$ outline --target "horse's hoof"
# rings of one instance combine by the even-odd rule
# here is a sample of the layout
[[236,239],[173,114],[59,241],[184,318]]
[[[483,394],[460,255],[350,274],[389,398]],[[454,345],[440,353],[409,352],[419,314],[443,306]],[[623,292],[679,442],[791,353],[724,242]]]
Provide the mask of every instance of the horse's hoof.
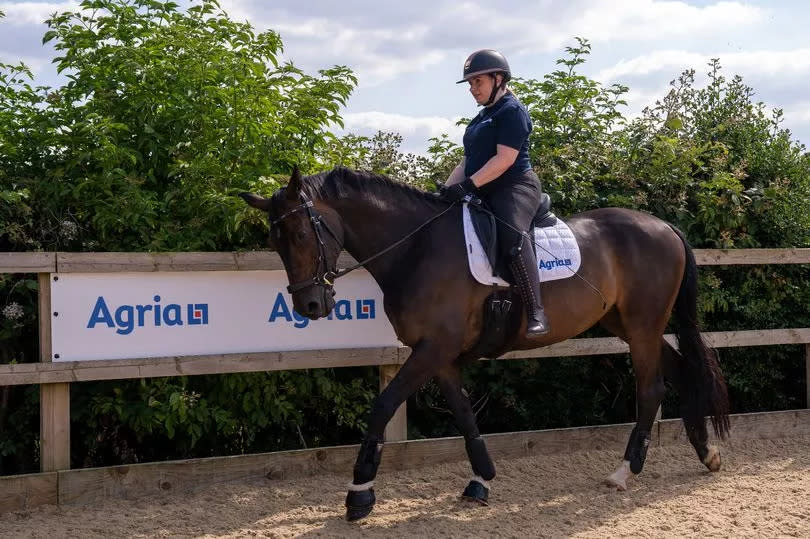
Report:
[[722,461],[720,451],[714,446],[709,446],[709,450],[707,455],[703,460],[704,465],[712,472],[716,472],[720,470]]
[[375,504],[376,500],[373,487],[369,489],[361,491],[349,491],[347,495],[345,504],[346,508],[346,520],[351,522],[364,518],[370,514]]
[[489,489],[479,482],[475,480],[471,480],[467,487],[465,489],[462,495],[462,499],[469,501],[478,503],[484,506],[488,506],[488,499]]
[[630,467],[628,461],[623,461],[622,465],[612,474],[607,478],[605,480],[605,484],[609,486],[614,487],[618,490],[623,491],[627,491],[627,480],[631,475]]
[[612,487],[619,491],[626,491],[627,489],[626,481],[615,477],[612,475],[604,480],[604,484],[607,486]]

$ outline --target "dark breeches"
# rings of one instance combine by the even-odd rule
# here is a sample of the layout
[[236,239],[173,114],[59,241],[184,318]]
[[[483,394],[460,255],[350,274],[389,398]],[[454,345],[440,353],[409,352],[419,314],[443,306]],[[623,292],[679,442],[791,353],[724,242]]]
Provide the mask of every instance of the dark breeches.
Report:
[[[533,171],[528,171],[522,175],[512,178],[502,178],[484,186],[480,190],[479,195],[489,208],[500,218],[516,229],[522,232],[528,231],[540,204],[541,186],[539,179]],[[498,220],[497,225],[499,260],[507,260],[521,240],[520,234]]]

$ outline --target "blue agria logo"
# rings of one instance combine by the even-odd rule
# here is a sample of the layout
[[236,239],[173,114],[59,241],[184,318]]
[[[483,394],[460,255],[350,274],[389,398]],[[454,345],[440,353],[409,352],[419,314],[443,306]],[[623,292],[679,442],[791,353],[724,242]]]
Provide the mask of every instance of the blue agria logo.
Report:
[[571,259],[553,259],[548,261],[542,260],[538,261],[538,268],[541,270],[549,270],[553,269],[557,267],[569,266],[573,265]]
[[136,327],[156,326],[208,325],[208,304],[202,303],[186,304],[185,309],[179,304],[174,303],[161,306],[161,298],[158,294],[153,297],[154,304],[134,305],[120,305],[112,311],[103,296],[99,296],[88,321],[87,328],[92,329],[99,325],[103,325],[109,328],[116,328],[116,334],[127,335],[133,332]]
[[[327,317],[328,320],[353,320],[374,319],[376,315],[375,310],[375,299],[357,299],[353,302],[349,300],[340,300],[336,302],[333,310]],[[273,323],[280,319],[289,322],[294,322],[294,327],[299,328],[305,328],[311,320],[301,315],[288,305],[283,293],[278,293],[269,317],[268,322]]]

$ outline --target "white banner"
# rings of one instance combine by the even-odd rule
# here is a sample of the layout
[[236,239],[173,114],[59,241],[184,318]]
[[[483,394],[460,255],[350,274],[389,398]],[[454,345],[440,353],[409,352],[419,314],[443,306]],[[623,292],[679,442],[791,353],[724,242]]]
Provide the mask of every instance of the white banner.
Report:
[[181,272],[82,274],[53,274],[51,278],[52,300],[52,348],[55,361],[93,360],[317,349],[392,346],[400,344],[384,312],[382,291],[367,271],[359,270],[340,279],[336,287],[336,307],[328,318],[312,321],[294,312],[290,295],[286,291],[287,281],[285,271]]

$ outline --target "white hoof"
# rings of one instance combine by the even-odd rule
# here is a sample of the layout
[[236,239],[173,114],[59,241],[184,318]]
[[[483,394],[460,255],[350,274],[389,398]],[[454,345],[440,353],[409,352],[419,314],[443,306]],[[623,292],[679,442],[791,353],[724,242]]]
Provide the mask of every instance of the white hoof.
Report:
[[708,449],[709,450],[707,456],[703,460],[704,465],[712,472],[718,472],[721,468],[721,455],[719,450],[715,445],[710,445]]
[[609,486],[615,487],[618,490],[623,491],[627,490],[627,480],[632,474],[629,465],[629,461],[623,461],[619,468],[604,481]]

